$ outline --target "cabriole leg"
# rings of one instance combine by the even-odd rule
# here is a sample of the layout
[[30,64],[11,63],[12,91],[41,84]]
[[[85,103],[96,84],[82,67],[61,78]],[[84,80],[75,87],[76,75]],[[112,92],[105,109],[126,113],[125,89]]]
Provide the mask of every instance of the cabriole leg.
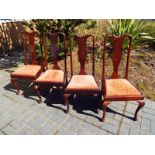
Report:
[[99,114],[99,109],[102,104],[102,95],[99,95],[98,97],[99,99],[97,100],[98,102],[97,112],[96,110],[97,114]]
[[134,119],[136,122],[137,120],[137,115],[139,111],[145,104],[145,102],[143,101],[137,101],[139,104],[135,112]]
[[19,87],[18,86],[15,78],[11,78],[11,82],[14,87],[17,91],[16,94],[19,95],[20,91],[19,92]]
[[37,94],[37,95],[39,99],[38,103],[40,104],[42,101],[41,95],[39,90],[39,86],[35,85],[34,84],[34,89]]
[[103,101],[102,105],[103,111],[103,115],[101,121],[104,122],[106,117],[106,111],[107,107],[110,102],[104,101]]
[[69,109],[70,111],[69,107],[69,103],[68,99],[70,95],[71,97],[71,94],[64,94],[63,99],[64,97],[64,103],[67,107],[66,113],[69,113]]

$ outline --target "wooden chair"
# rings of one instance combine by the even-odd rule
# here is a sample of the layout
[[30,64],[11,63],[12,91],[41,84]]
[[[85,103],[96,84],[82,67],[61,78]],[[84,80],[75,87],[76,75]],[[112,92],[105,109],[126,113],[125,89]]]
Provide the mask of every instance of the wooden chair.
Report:
[[[37,78],[34,82],[37,87],[45,87],[56,88],[56,89],[61,91],[63,90],[65,86],[67,81],[66,72],[66,65],[67,67],[66,60],[66,38],[65,34],[61,32],[56,32],[58,33],[52,33],[44,34],[43,37],[43,42],[45,58],[45,62],[46,70],[41,76]],[[60,40],[63,36],[63,47],[62,52],[64,52],[64,69],[60,69],[60,67],[58,64],[59,57],[58,56],[59,49],[58,44]],[[51,53],[53,66],[52,69],[48,69],[47,56],[48,58],[47,47],[47,39],[50,43],[50,51]],[[42,102],[40,93],[38,89],[36,89],[37,91],[38,97],[40,98],[40,102]]]
[[[64,101],[66,105],[67,103],[67,111],[65,112],[69,113],[69,104],[68,99],[71,95],[78,94],[99,94],[100,96],[101,92],[100,89],[95,79],[95,45],[94,36],[90,35],[80,36],[75,35],[77,36],[71,36],[70,39],[70,61],[71,77],[69,82],[67,86],[64,91]],[[91,54],[92,56],[92,75],[88,75],[86,72],[85,67],[87,52],[87,42],[88,38],[92,38],[93,45],[93,49]],[[72,49],[72,43],[73,39],[75,41],[78,47],[78,58],[80,65],[80,69],[79,74],[75,75],[73,75]]]
[[[132,40],[132,36],[126,34],[119,37],[113,36],[109,36],[105,38],[104,43],[103,65],[103,82],[102,86],[104,95],[104,100],[102,104],[103,108],[103,114],[102,121],[106,120],[105,119],[106,113],[106,109],[108,105],[109,105],[111,101],[136,101],[140,104],[139,105],[135,112],[134,119],[135,120],[137,120],[137,114],[139,110],[143,107],[145,103],[144,101],[144,97],[128,80],[128,75],[129,65],[130,55]],[[106,62],[106,51],[107,45],[106,43],[109,38],[112,42],[112,47],[111,56],[113,67],[113,72],[111,78],[109,79],[106,78],[105,70]],[[118,72],[119,68],[119,67],[123,53],[122,48],[123,50],[123,43],[125,40],[125,38],[129,40],[128,50],[126,64],[125,76],[124,78],[120,78],[120,76]]]
[[[37,65],[36,57],[35,44],[35,38],[38,37],[40,42],[40,38],[37,32],[33,31],[31,32],[22,32],[21,36],[24,50],[25,65],[22,67],[20,67],[12,73],[11,74],[11,82],[13,86],[14,86],[17,91],[16,93],[19,94],[19,86],[17,84],[17,79],[33,80],[34,80],[40,75],[42,71],[42,67],[39,65]],[[28,48],[29,49],[30,55],[30,57],[28,56]],[[28,45],[29,48],[28,47],[27,49],[27,43]]]

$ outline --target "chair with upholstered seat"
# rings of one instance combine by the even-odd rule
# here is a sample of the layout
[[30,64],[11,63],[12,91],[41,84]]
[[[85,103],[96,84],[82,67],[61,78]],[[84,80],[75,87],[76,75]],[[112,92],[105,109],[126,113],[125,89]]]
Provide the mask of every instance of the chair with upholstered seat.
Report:
[[[39,77],[34,81],[35,85],[41,87],[39,88],[43,87],[46,88],[44,87],[54,88],[58,90],[63,91],[63,90],[65,86],[67,81],[66,74],[66,65],[67,67],[66,60],[66,38],[65,34],[61,32],[56,32],[58,33],[48,33],[43,35],[43,44],[44,48],[45,60],[46,71]],[[63,68],[60,67],[58,63],[59,59],[59,55],[60,49],[58,45],[60,42],[60,38],[63,42],[63,49],[61,49],[64,54],[64,59],[63,57],[64,62],[63,64]],[[47,44],[49,40],[50,47],[50,51],[52,59],[52,65],[53,65],[51,69],[48,69],[48,53]],[[38,92],[38,97],[41,99],[41,97],[39,90],[37,90]],[[40,99],[40,103],[41,101]]]
[[[137,115],[139,110],[143,107],[145,103],[144,101],[144,97],[128,80],[129,61],[131,48],[132,40],[132,36],[128,35],[123,35],[119,37],[113,36],[109,36],[105,38],[104,43],[103,65],[103,84],[102,84],[104,100],[102,104],[103,108],[103,114],[102,121],[106,120],[105,119],[107,106],[109,105],[111,101],[136,101],[140,104],[139,105],[135,112],[134,116],[134,120],[137,120]],[[105,68],[106,64],[106,54],[107,44],[107,40],[111,41],[112,43],[112,51],[110,51],[113,67],[113,72],[111,78],[109,79],[106,78]],[[125,78],[120,78],[120,76],[118,72],[121,60],[123,53],[123,44],[125,40],[128,38],[129,42],[128,46],[126,63]]]
[[[95,50],[94,43],[95,45],[94,36],[90,35],[80,36],[75,35],[77,36],[71,36],[70,39],[70,67],[71,77],[69,82],[64,91],[64,101],[67,105],[67,114],[69,111],[69,103],[68,98],[72,95],[77,94],[96,94],[100,96],[101,94],[100,88],[99,87],[96,81],[95,76]],[[72,44],[73,40],[75,41],[75,45],[79,46],[78,47],[78,60],[80,64],[80,70],[78,74],[73,74],[73,70],[72,57]],[[92,76],[91,74],[87,74],[86,71],[85,67],[87,54],[88,54],[87,43],[88,38],[92,39],[93,45],[90,54],[92,57]],[[75,69],[74,70],[75,72]]]
[[[19,94],[19,86],[17,84],[17,79],[22,79],[29,80],[33,81],[34,80],[40,75],[42,71],[42,67],[39,65],[37,65],[36,55],[35,46],[35,38],[38,38],[41,42],[39,34],[34,31],[31,32],[22,32],[21,36],[24,50],[25,65],[21,67],[20,67],[12,73],[11,74],[11,82],[17,91],[17,94]],[[28,55],[28,51],[29,49],[30,55]],[[27,47],[28,44],[28,48]]]

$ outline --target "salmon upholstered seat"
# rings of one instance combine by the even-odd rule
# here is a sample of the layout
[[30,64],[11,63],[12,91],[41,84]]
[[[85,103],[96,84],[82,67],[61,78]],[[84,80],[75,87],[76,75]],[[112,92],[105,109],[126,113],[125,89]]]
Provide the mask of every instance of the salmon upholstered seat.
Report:
[[22,67],[21,67],[12,73],[11,76],[13,78],[23,78],[36,79],[40,73],[41,71],[41,66],[37,65],[26,65]]
[[73,93],[74,91],[77,92],[100,92],[100,90],[93,76],[91,75],[73,75],[70,82],[69,83],[66,89],[65,90],[66,93],[71,92]]
[[48,83],[53,85],[54,84],[63,85],[64,83],[64,72],[61,70],[48,70],[46,71],[39,77],[35,80],[35,83]]
[[124,79],[107,79],[105,80],[106,88],[106,98],[116,98],[114,99],[118,98],[118,100],[121,96],[121,98],[124,97],[124,98],[129,97],[140,97],[141,99],[141,94],[128,80]]

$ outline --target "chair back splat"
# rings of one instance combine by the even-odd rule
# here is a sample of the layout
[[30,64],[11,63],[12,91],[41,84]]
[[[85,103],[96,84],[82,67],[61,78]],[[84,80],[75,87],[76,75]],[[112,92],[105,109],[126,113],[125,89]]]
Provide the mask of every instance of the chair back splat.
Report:
[[87,74],[85,68],[86,59],[87,53],[87,42],[88,38],[92,38],[93,45],[92,58],[92,73],[93,77],[95,74],[95,70],[94,67],[95,69],[94,53],[95,48],[94,45],[94,36],[90,35],[81,36],[75,35],[77,36],[71,36],[70,39],[70,57],[71,71],[71,75],[73,75],[73,71],[72,56],[72,42],[73,38],[75,40],[78,47],[78,58],[80,65],[80,69],[79,74],[81,75],[85,75]]
[[[34,31],[30,32],[22,32],[21,37],[23,45],[24,51],[25,62],[26,66],[27,64],[32,64],[36,65],[37,64],[36,57],[35,41],[35,37],[39,39],[40,47],[41,45],[41,39],[38,33]],[[30,62],[30,60],[27,55],[27,50],[28,52],[27,48],[27,44],[29,47],[28,46],[31,57],[31,63]]]
[[47,43],[46,39],[47,37],[50,43],[50,49],[52,60],[53,65],[52,69],[60,69],[60,66],[58,65],[59,55],[58,57],[59,49],[58,44],[60,39],[63,37],[63,50],[62,50],[64,53],[64,64],[65,62],[64,67],[65,67],[64,69],[66,72],[66,38],[65,34],[61,32],[56,32],[58,33],[50,33],[44,34],[43,38],[44,50],[45,58],[45,62],[46,70],[48,69],[47,56],[48,58],[47,54],[48,56],[47,51]]
[[103,64],[103,78],[106,77],[105,72],[106,58],[105,54],[106,56],[106,43],[108,39],[112,40],[112,49],[111,56],[113,67],[113,72],[111,76],[112,79],[115,79],[120,78],[118,71],[121,60],[123,53],[123,43],[125,39],[125,38],[129,38],[129,45],[127,51],[128,49],[127,59],[126,66],[125,77],[127,80],[128,76],[129,60],[131,48],[132,38],[130,35],[123,35],[119,37],[115,36],[109,36],[105,38],[104,43],[104,47]]

